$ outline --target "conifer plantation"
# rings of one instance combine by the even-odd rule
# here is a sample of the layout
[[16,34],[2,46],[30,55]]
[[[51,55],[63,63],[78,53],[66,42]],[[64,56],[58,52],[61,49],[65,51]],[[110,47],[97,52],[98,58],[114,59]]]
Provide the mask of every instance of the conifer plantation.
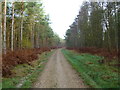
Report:
[[[83,3],[79,11],[79,13],[76,17],[75,20],[67,31],[66,34],[65,38],[66,40],[66,45],[68,49],[74,49],[78,51],[78,52],[82,52],[84,53],[88,52],[89,53],[96,54],[107,57],[107,58],[112,59],[112,58],[115,59],[115,57],[118,61],[119,42],[120,42],[119,38],[120,18],[120,2],[92,2],[88,1]],[[101,61],[103,62],[107,61],[105,60]],[[118,64],[119,65],[120,67],[120,64]],[[108,61],[109,63],[109,60]]]
[[19,64],[28,63],[31,61],[36,60],[38,56],[36,55],[45,51],[49,51],[52,49],[56,48],[56,46],[58,46],[60,42],[60,39],[58,35],[54,33],[50,25],[49,15],[47,15],[45,14],[42,2],[36,3],[38,2],[23,2],[25,1],[19,2],[8,2],[4,1],[6,2],[2,2],[2,22],[1,26],[3,41],[2,39],[3,48],[2,53],[3,51],[2,68],[3,76],[7,76],[11,75],[11,71],[10,70],[15,66]]

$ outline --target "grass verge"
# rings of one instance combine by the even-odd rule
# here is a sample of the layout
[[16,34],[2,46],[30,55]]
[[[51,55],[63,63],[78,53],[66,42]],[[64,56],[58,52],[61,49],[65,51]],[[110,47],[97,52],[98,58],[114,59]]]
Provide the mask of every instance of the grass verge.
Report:
[[52,52],[45,52],[40,55],[39,54],[39,59],[34,61],[29,64],[31,65],[26,64],[16,65],[18,66],[14,67],[13,71],[12,69],[13,76],[9,78],[2,78],[2,86],[3,90],[5,88],[32,88],[33,83],[35,82],[37,78],[40,74],[40,73],[43,69],[48,59],[48,57],[55,51],[50,51]]
[[98,61],[103,59],[104,57],[97,56],[85,53],[83,54],[82,52],[81,54],[73,52],[74,51],[63,49],[62,52],[66,58],[70,63],[73,67],[73,68],[77,70],[77,71],[83,79],[85,83],[86,84],[90,87],[95,88],[120,88],[120,81],[119,83],[120,78],[119,77],[120,73],[117,67],[116,69],[115,67],[102,64],[101,65]]

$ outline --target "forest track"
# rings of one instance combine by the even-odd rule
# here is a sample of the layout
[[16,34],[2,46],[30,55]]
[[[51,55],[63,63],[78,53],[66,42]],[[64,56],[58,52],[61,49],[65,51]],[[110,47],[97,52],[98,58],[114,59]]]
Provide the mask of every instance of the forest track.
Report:
[[33,87],[36,88],[86,88],[86,87],[83,82],[81,78],[78,76],[77,72],[76,72],[65,58],[61,51],[61,49],[57,49],[53,55],[49,58],[49,60],[46,65],[42,73],[38,79],[38,80],[34,85]]

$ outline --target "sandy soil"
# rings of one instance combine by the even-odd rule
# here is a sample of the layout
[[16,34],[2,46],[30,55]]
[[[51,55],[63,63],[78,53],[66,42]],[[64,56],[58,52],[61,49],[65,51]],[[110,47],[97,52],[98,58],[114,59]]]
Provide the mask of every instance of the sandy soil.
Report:
[[61,49],[56,50],[55,52],[50,58],[45,67],[45,68],[42,73],[38,79],[38,80],[34,85],[33,87],[36,88],[86,88],[86,87],[83,82],[82,79],[81,80],[77,73],[72,67],[67,60],[66,60],[61,52]]

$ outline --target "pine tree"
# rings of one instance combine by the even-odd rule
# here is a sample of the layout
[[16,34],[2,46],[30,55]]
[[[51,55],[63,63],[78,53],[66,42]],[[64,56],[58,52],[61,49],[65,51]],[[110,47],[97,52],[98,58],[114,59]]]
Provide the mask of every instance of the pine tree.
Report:
[[6,0],[3,2],[5,3],[4,8],[4,23],[3,36],[3,46],[4,54],[6,54]]

